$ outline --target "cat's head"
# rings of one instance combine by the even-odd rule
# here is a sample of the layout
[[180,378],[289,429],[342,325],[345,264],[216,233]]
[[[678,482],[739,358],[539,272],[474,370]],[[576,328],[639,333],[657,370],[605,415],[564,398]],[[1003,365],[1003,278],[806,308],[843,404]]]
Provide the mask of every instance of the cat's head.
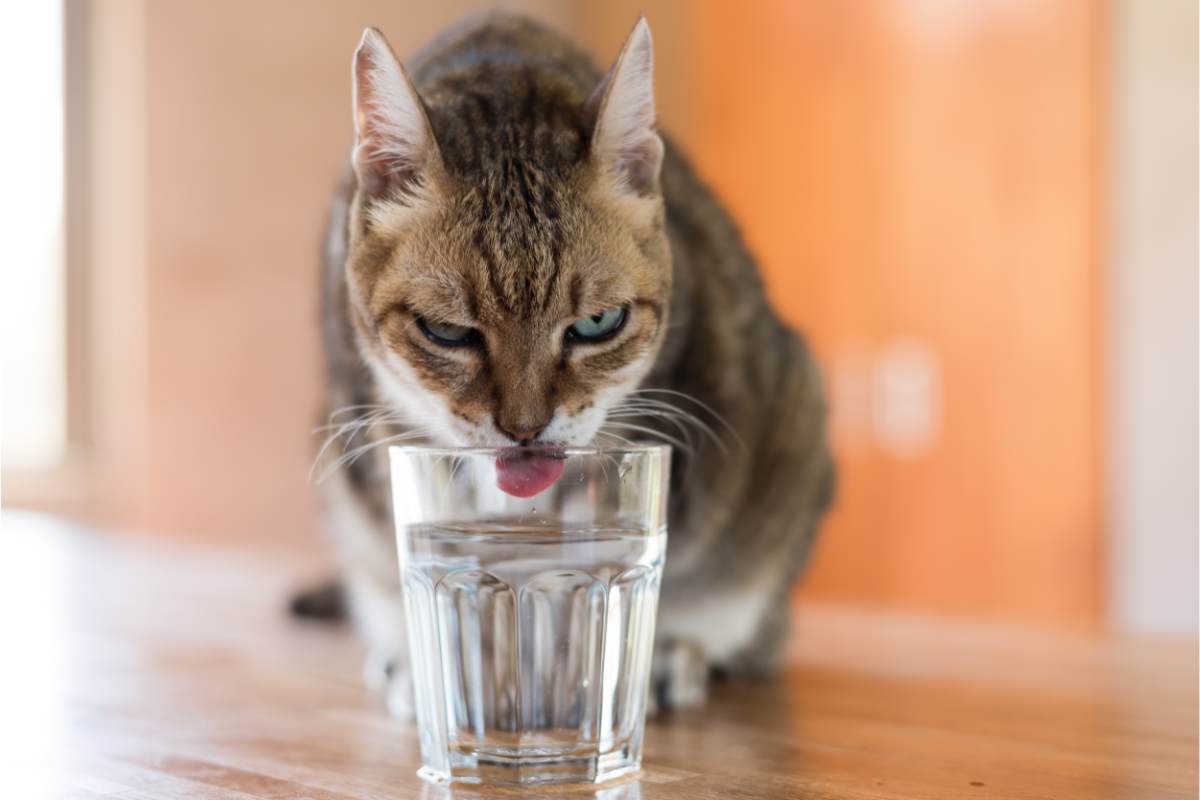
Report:
[[501,446],[515,443],[580,444],[591,442],[612,406],[634,389],[651,365],[666,331],[672,270],[659,184],[664,145],[655,132],[651,31],[641,19],[611,69],[588,96],[562,74],[521,65],[491,64],[486,72],[447,70],[423,83],[425,96],[420,95],[380,33],[366,31],[354,62],[357,192],[351,211],[347,273],[351,311],[361,351],[396,410],[443,444]]

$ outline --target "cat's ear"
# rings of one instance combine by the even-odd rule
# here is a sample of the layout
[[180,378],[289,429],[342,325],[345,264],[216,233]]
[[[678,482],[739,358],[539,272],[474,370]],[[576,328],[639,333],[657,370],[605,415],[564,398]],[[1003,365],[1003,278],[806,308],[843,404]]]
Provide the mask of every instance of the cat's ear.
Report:
[[424,173],[441,161],[424,105],[407,74],[384,37],[377,29],[368,28],[364,32],[354,58],[354,116],[356,139],[353,162],[361,190],[370,197],[401,196],[424,177]]
[[664,148],[662,141],[655,131],[656,114],[653,87],[653,44],[649,26],[644,18],[639,18],[616,60],[587,103],[595,119],[591,143],[592,153],[617,179],[620,186],[640,195],[657,193]]

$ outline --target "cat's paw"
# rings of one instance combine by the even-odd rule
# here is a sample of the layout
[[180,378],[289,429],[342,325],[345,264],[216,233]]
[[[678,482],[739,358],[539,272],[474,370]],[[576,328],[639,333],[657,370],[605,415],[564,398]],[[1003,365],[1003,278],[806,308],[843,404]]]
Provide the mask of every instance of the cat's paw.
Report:
[[407,721],[413,719],[415,715],[414,698],[414,690],[411,672],[407,667],[400,669],[394,669],[391,674],[385,692],[385,698],[387,709],[392,716],[398,719]]
[[650,693],[647,704],[647,714],[653,714],[663,710],[682,710],[702,707],[706,704],[708,693],[709,666],[702,647],[695,642],[684,640],[671,640],[656,644],[653,659]]
[[382,695],[386,706],[391,715],[402,720],[411,720],[414,716],[414,692],[411,674],[405,659],[400,656],[374,650],[368,653],[364,663],[364,681],[369,689]]

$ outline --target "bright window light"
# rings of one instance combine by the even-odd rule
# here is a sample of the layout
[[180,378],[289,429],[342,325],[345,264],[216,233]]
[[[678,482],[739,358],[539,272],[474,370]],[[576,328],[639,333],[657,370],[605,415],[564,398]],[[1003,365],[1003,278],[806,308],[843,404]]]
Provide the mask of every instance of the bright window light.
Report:
[[66,446],[65,301],[63,257],[63,24],[61,3],[8,4],[0,14],[0,70],[5,76],[5,106],[9,113],[1,155],[5,185],[0,190],[0,217],[11,224],[0,263],[0,329],[3,333],[2,409],[3,463],[4,469],[33,470],[52,466],[63,458]]

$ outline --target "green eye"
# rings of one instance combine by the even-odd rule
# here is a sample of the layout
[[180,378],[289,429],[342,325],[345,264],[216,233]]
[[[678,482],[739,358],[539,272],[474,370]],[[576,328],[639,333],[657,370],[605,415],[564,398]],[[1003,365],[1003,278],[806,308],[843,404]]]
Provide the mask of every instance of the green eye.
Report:
[[417,323],[426,337],[435,343],[445,346],[461,346],[474,343],[478,337],[477,331],[471,327],[427,320],[421,317],[417,317]]
[[599,341],[614,335],[623,325],[627,316],[626,309],[622,307],[608,310],[576,321],[568,330],[568,337],[586,341]]

